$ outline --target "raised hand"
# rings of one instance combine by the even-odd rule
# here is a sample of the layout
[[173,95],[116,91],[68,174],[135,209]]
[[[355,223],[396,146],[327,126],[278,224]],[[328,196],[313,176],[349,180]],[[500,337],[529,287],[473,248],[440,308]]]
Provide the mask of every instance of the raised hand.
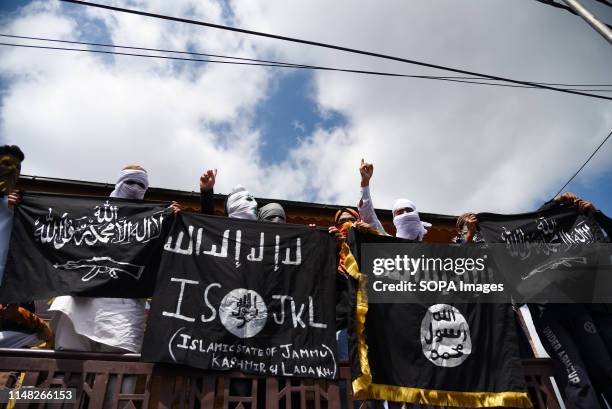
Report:
[[353,225],[353,227],[359,231],[364,232],[368,232],[368,231],[373,229],[371,225],[360,220],[358,221],[356,221]]
[[8,196],[8,204],[9,208],[13,208],[18,205],[21,201],[21,197],[17,191],[12,191]]
[[585,213],[597,211],[596,210],[595,206],[589,201],[584,200],[580,198],[572,192],[565,192],[557,197],[553,200],[558,203],[570,203],[576,205],[581,213]]
[[203,192],[203,190],[208,190],[213,188],[215,184],[217,173],[217,169],[211,170],[213,169],[209,169],[202,174],[200,178],[200,188]]
[[465,242],[472,242],[473,238],[477,231],[478,220],[476,214],[469,212],[471,213],[465,213],[459,217],[460,226],[458,225],[460,232],[460,234],[464,227],[468,231],[464,238]]
[[329,234],[336,240],[336,244],[338,249],[342,247],[343,242],[346,240],[346,236],[342,234],[338,228],[334,226],[330,226],[328,230]]
[[183,206],[177,202],[175,201],[173,201],[169,207],[172,209],[175,214],[183,210]]
[[373,174],[373,164],[372,164],[365,162],[363,158],[362,157],[359,169],[361,176],[361,187],[364,187],[369,186],[369,182]]

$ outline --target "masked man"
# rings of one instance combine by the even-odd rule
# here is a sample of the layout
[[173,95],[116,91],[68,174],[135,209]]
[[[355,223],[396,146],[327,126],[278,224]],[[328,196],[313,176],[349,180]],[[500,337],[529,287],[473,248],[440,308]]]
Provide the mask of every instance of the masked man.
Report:
[[[415,205],[411,200],[401,198],[396,200],[393,206],[393,222],[396,228],[396,237],[406,239],[417,241],[422,241],[424,236],[427,232],[426,228],[431,227],[431,223],[422,222]],[[380,232],[388,235],[378,218],[375,212],[369,189],[369,182],[373,174],[373,165],[365,162],[362,158],[360,167],[361,181],[361,198],[358,207],[362,220]]]
[[[612,322],[612,307],[608,304],[531,304],[520,308],[524,315],[527,307],[532,318],[539,338],[552,361],[565,398],[574,409],[595,409],[608,407],[603,400],[604,395],[608,402],[612,402],[612,353],[610,322]],[[541,206],[540,211],[562,206],[576,206],[579,212],[591,214],[609,236],[610,220],[594,207],[592,203],[584,200],[570,192],[566,192]],[[483,242],[478,225],[478,219],[474,213],[466,213],[458,217],[457,226],[460,235],[455,238],[455,242]]]
[[258,214],[258,220],[276,223],[286,223],[286,215],[283,207],[278,203],[269,203],[259,209]]
[[225,212],[228,217],[233,218],[252,220],[257,220],[257,203],[254,197],[246,188],[241,185],[236,185],[226,199],[225,206]]
[[0,283],[2,282],[12,225],[13,212],[10,208],[17,203],[18,199],[17,195],[13,193],[19,177],[21,168],[21,163],[24,159],[24,155],[18,146],[11,145],[4,145],[0,147]]
[[[145,299],[95,298],[63,296],[56,298],[49,309],[58,312],[53,321],[53,325],[56,334],[55,341],[55,350],[68,350],[102,352],[140,353],[144,331],[145,319]],[[139,166],[128,166],[121,171],[111,197],[136,200],[142,200],[149,185],[148,176],[146,170]]]

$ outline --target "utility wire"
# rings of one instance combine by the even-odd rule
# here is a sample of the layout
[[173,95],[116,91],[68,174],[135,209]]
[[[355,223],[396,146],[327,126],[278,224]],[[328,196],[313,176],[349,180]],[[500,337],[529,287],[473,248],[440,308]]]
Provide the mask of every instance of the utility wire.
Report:
[[[181,54],[221,58],[243,61],[247,61],[282,65],[295,68],[316,69],[320,69],[349,72],[357,72],[364,73],[364,70],[354,70],[292,63],[268,60],[245,58],[198,52],[182,51],[141,47],[89,42],[54,39],[39,37],[13,35],[0,33],[0,37],[60,43],[84,45],[102,47],[159,52],[175,54]],[[486,80],[486,77],[456,76],[415,76],[415,78],[436,79],[478,80]],[[612,87],[612,84],[572,84],[556,83],[534,82],[538,84],[563,86],[564,87]],[[583,89],[583,91],[591,91],[606,92],[611,90],[591,89]],[[385,75],[390,73],[372,71],[367,72],[379,75]]]
[[[565,10],[579,17],[580,17],[579,14],[570,7],[564,4],[562,4],[558,3],[553,0],[534,0],[536,1],[546,5],[552,6],[561,9]],[[602,23],[605,24],[608,28],[612,29],[612,25],[606,23]],[[612,4],[606,4],[611,6],[612,8]]]
[[305,65],[257,59],[253,59],[237,57],[233,57],[215,54],[204,53],[161,49],[119,45],[111,44],[88,42],[53,39],[38,37],[21,36],[5,34],[0,34],[0,37],[5,37],[9,38],[33,40],[49,42],[95,46],[102,47],[110,47],[122,49],[127,49],[145,51],[151,51],[175,54],[183,54],[230,59],[246,61],[258,62],[300,67],[305,67]]
[[508,82],[525,86],[530,86],[560,92],[586,96],[601,99],[612,100],[612,97],[605,96],[587,93],[580,91],[566,89],[524,81],[515,80],[508,78],[485,74],[414,60],[373,52],[355,49],[331,44],[261,32],[205,22],[181,18],[135,10],[122,8],[77,0],[62,0],[60,1],[76,4],[149,17],[191,24],[226,30],[268,38],[321,47],[341,51],[407,63],[432,68],[473,76],[478,76],[485,77],[490,80],[495,80]]
[[610,7],[612,7],[612,2],[611,2],[608,0],[595,0],[600,3],[601,3]]
[[594,151],[582,165],[566,183],[559,190],[553,197],[554,198],[558,196],[565,188],[580,172],[588,163],[594,156],[599,150],[607,141],[612,135],[612,130],[607,136]]
[[[533,86],[506,84],[455,78],[418,75],[400,74],[360,70],[343,69],[326,67],[293,65],[270,63],[227,61],[220,60],[172,57],[159,55],[128,53],[103,50],[80,49],[72,48],[6,43],[0,42],[0,46],[6,46],[35,49],[81,52],[139,57],[169,60],[173,60],[193,62],[201,62],[234,65],[270,67],[332,71],[353,73],[370,75],[394,77],[426,79],[469,84],[519,88],[538,88]],[[612,89],[589,89],[585,91],[606,92],[612,92]],[[234,57],[225,57],[228,58],[236,58]]]

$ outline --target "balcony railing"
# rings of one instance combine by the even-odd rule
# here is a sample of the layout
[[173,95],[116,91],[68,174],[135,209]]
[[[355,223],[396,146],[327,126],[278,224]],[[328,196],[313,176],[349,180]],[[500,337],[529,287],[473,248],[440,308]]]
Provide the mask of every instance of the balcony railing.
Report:
[[[353,400],[350,384],[350,368],[347,362],[340,362],[339,380],[335,381],[248,376],[235,372],[204,371],[177,365],[156,364],[140,362],[137,354],[126,355],[91,353],[61,352],[44,350],[0,349],[0,388],[30,387],[45,388],[75,388],[77,398],[74,404],[55,404],[45,403],[17,404],[16,407],[49,408],[109,408],[220,409],[238,408],[253,409],[314,409],[337,408],[350,409],[368,406],[364,403]],[[549,359],[528,359],[523,361],[527,385],[535,408],[560,409],[550,380],[553,370]],[[410,408],[423,406],[409,405]]]

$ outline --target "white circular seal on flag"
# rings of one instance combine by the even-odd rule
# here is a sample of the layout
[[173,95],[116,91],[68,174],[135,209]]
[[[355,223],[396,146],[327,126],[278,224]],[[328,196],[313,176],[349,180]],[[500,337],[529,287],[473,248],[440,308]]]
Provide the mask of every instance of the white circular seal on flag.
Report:
[[228,331],[239,338],[249,338],[255,336],[262,330],[266,323],[267,319],[267,308],[262,297],[255,291],[241,288],[230,291],[223,299],[219,307],[219,315],[221,322]]
[[457,308],[446,304],[438,304],[430,306],[426,312],[421,324],[421,341],[423,353],[428,360],[437,366],[444,367],[455,367],[461,365],[471,353],[472,347],[469,326],[466,320]]

